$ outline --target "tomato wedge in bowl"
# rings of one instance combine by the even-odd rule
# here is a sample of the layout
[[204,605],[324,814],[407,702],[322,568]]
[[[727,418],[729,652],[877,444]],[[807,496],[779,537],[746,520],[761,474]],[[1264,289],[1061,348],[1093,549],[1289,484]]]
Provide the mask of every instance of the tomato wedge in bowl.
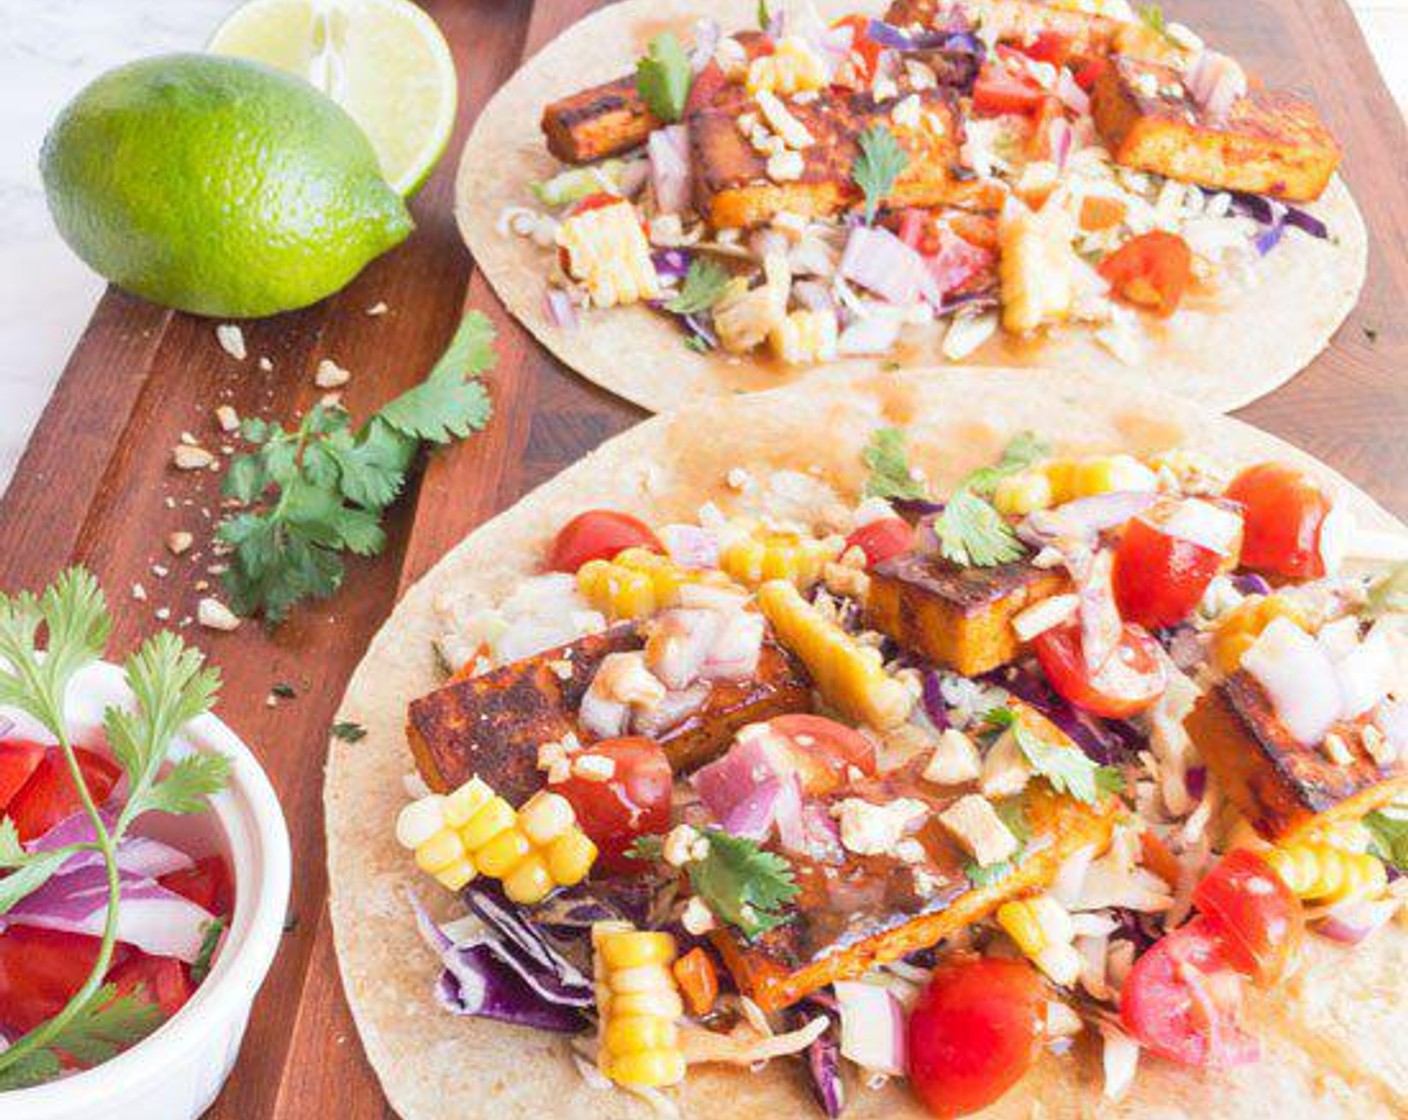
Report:
[[[176,739],[175,753],[194,750],[222,754],[231,760],[230,780],[194,829],[183,826],[184,818],[154,816],[151,828],[139,827],[138,833],[196,856],[219,853],[233,878],[234,908],[209,975],[190,993],[184,969],[118,945],[107,978],[127,991],[139,987],[168,1011],[177,1011],[149,1036],[104,1063],[56,1081],[0,1094],[0,1112],[38,1120],[151,1120],[200,1116],[216,1098],[234,1063],[254,999],[281,940],[290,891],[291,859],[287,828],[275,792],[253,753],[221,720],[207,713],[190,722]],[[100,743],[102,710],[133,702],[120,667],[97,661],[78,671],[68,686],[69,731],[76,743]],[[74,973],[72,968],[53,966],[43,999],[54,999]],[[58,937],[47,929],[24,933],[14,925],[6,934],[53,947]],[[33,721],[2,707],[0,714],[29,733]],[[12,1041],[20,1033],[13,1024],[4,1031]],[[57,962],[62,954],[50,952],[46,959]],[[81,934],[66,941],[82,945]]]

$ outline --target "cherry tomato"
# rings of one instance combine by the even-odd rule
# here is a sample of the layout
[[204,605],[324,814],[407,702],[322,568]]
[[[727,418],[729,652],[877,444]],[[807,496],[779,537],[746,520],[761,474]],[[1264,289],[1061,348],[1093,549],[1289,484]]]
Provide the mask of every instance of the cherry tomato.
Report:
[[1121,616],[1128,621],[1150,629],[1173,626],[1189,617],[1222,563],[1223,555],[1214,549],[1165,531],[1170,519],[1184,503],[1159,503],[1126,524],[1115,554],[1112,585]]
[[866,554],[867,566],[874,566],[910,550],[914,544],[915,532],[908,522],[898,517],[886,517],[868,523],[855,530],[846,538],[845,548],[858,547]]
[[1135,1040],[1162,1057],[1188,1066],[1225,1068],[1257,1060],[1258,1044],[1240,1025],[1241,980],[1231,963],[1237,951],[1229,952],[1227,931],[1218,918],[1204,914],[1161,938],[1135,962],[1121,989],[1120,1012],[1124,1027]]
[[1108,67],[1108,62],[1105,58],[1097,56],[1083,59],[1073,66],[1073,75],[1075,82],[1083,89],[1090,92]]
[[[16,826],[21,840],[26,841],[40,837],[56,824],[80,810],[83,806],[74,786],[62,751],[56,747],[50,747],[29,780],[11,802],[8,811]],[[118,766],[107,757],[82,748],[75,748],[79,768],[98,807],[106,801],[120,774]]]
[[143,993],[145,999],[158,1005],[165,1019],[175,1015],[194,994],[195,988],[187,965],[174,958],[152,956],[134,950],[129,959],[109,971],[107,981],[115,986],[120,994],[132,994]]
[[1304,912],[1300,901],[1276,872],[1259,855],[1244,849],[1236,849],[1224,856],[1195,888],[1192,898],[1197,909],[1218,919],[1228,932],[1226,946],[1233,965],[1262,984],[1274,983],[1285,971],[1299,947],[1304,931]]
[[772,732],[786,741],[805,795],[818,796],[838,788],[846,782],[849,768],[854,768],[869,776],[876,773],[876,748],[874,743],[859,731],[826,717],[801,712],[772,718],[767,725]]
[[1033,60],[1051,63],[1058,66],[1062,64],[1069,55],[1073,40],[1071,36],[1055,31],[1039,31],[1029,44],[1015,46],[1017,50]]
[[1268,462],[1248,467],[1235,477],[1226,492],[1226,497],[1242,505],[1244,516],[1244,536],[1240,561],[1247,567],[1268,573],[1302,579],[1320,578],[1326,574],[1322,545],[1322,531],[1332,505],[1331,500],[1313,480],[1297,468],[1282,463]]
[[1045,999],[1044,985],[1035,970],[1023,961],[994,958],[969,958],[939,965],[911,1011],[907,1026],[909,1077],[916,1092],[933,1116],[954,1117],[980,1110],[998,1099],[1021,1078],[1036,1056]]
[[[47,930],[15,925],[0,933],[0,1025],[13,1034],[24,1034],[59,1012],[87,978],[97,958],[101,939],[91,936]],[[120,965],[133,951],[120,943],[114,950],[113,961]]]
[[878,60],[883,48],[881,44],[869,36],[870,18],[862,15],[852,15],[838,20],[830,26],[834,29],[849,27],[854,32],[850,50],[852,55],[858,57],[857,72],[868,83],[874,76]]
[[998,64],[986,62],[981,67],[973,89],[973,108],[975,113],[982,115],[995,115],[1007,113],[1028,114],[1038,110],[1049,96],[1034,78]]
[[1166,673],[1157,642],[1140,627],[1125,624],[1122,638],[1115,652],[1095,674],[1091,673],[1084,661],[1080,628],[1076,622],[1046,630],[1034,640],[1035,652],[1043,670],[1057,692],[1072,704],[1096,715],[1112,718],[1124,718],[1148,707],[1162,694],[1166,686]]
[[1178,307],[1191,279],[1192,254],[1187,244],[1181,237],[1165,231],[1155,230],[1134,237],[1102,261],[1098,267],[1099,274],[1110,283],[1114,293],[1120,299],[1147,309],[1159,317],[1168,317]]
[[188,869],[169,873],[159,878],[160,885],[180,895],[216,916],[227,916],[232,912],[234,895],[232,878],[227,864],[221,856],[213,855],[197,860],[194,866]]
[[667,756],[657,742],[640,736],[598,741],[574,757],[606,757],[614,763],[613,777],[603,781],[574,776],[550,788],[568,799],[577,815],[579,825],[599,848],[598,868],[609,874],[628,875],[645,871],[647,863],[628,857],[625,852],[639,836],[664,834],[669,828],[673,775]]
[[727,85],[727,79],[722,69],[712,58],[695,76],[686,99],[684,117],[687,119],[694,113],[713,104],[718,94]]
[[587,195],[578,200],[568,211],[568,217],[593,210],[607,207],[622,201],[621,196],[606,191],[599,191]]
[[589,561],[599,559],[610,560],[626,548],[639,547],[656,552],[664,551],[659,541],[645,524],[628,514],[610,510],[589,510],[575,517],[560,530],[551,549],[548,566],[551,571],[575,572]]
[[0,742],[0,813],[3,813],[15,796],[29,780],[41,763],[46,753],[46,747],[42,744],[19,740]]

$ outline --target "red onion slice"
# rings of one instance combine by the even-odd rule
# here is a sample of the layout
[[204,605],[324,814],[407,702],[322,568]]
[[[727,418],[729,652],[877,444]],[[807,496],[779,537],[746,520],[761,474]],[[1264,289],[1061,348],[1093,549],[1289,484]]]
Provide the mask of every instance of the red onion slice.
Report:
[[651,132],[646,145],[651,169],[651,179],[659,212],[669,214],[678,213],[689,208],[691,192],[690,161],[687,126],[675,124]]
[[925,299],[936,306],[941,302],[941,295],[921,255],[888,230],[880,227],[856,226],[851,232],[838,269],[840,275],[886,300],[899,305],[911,305]]
[[1372,900],[1359,900],[1337,904],[1328,910],[1324,919],[1316,928],[1323,936],[1345,944],[1357,944],[1371,935],[1392,919],[1401,903],[1395,898]]

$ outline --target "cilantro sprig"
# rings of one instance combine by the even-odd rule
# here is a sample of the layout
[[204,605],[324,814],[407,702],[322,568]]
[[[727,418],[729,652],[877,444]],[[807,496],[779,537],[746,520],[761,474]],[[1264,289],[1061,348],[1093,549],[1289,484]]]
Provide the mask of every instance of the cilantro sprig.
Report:
[[975,888],[982,888],[1001,881],[1013,872],[1032,836],[1032,829],[1028,818],[1024,799],[1019,796],[993,802],[994,812],[1018,841],[1020,847],[1008,859],[985,865],[972,861],[965,865],[965,874]]
[[1402,872],[1408,875],[1408,806],[1372,811],[1364,816],[1363,822],[1370,835],[1371,848],[1378,856]]
[[859,137],[860,154],[853,164],[852,177],[865,196],[865,220],[868,225],[873,224],[878,209],[898,178],[909,165],[910,157],[891,131],[884,124],[874,124]]
[[890,499],[924,499],[928,494],[922,479],[915,474],[908,460],[905,432],[900,428],[887,427],[876,430],[862,453],[862,461],[870,472],[863,490],[866,496]]
[[696,314],[707,310],[719,301],[730,281],[730,273],[716,262],[707,258],[696,257],[690,264],[679,293],[665,304],[665,309],[676,314],[685,315]]
[[183,815],[200,812],[228,780],[229,760],[216,754],[192,753],[161,773],[174,737],[183,726],[212,707],[219,687],[219,675],[173,633],[161,632],[144,642],[126,661],[123,672],[135,703],[106,710],[103,721],[112,755],[125,774],[127,802],[114,820],[102,815],[79,765],[64,716],[66,694],[76,673],[102,656],[111,631],[111,619],[96,579],[81,567],[64,571],[42,595],[0,593],[0,703],[20,709],[42,724],[57,744],[94,837],[39,854],[25,850],[13,819],[0,818],[0,867],[10,871],[0,882],[0,913],[6,912],[47,882],[72,855],[96,852],[102,857],[107,889],[106,913],[98,949],[88,978],[58,1013],[0,1051],[0,1091],[36,1084],[60,1075],[65,1054],[88,1066],[105,1060],[148,1034],[161,1020],[154,1003],[101,983],[114,955],[121,895],[116,850],[137,818],[150,810]]
[[1166,16],[1159,4],[1149,4],[1140,9],[1139,18],[1144,26],[1167,41],[1172,45],[1181,49],[1183,45],[1169,32]]
[[964,566],[989,567],[1019,559],[1025,551],[1010,526],[986,499],[1002,479],[1023,470],[1049,453],[1048,447],[1031,432],[1021,432],[1010,441],[996,464],[973,471],[961,481],[933,524],[943,557]]
[[354,432],[348,414],[340,408],[313,407],[293,431],[256,419],[245,420],[241,433],[257,449],[234,459],[226,478],[223,493],[244,508],[221,521],[215,539],[230,549],[230,564],[222,578],[233,609],[242,616],[262,613],[270,623],[279,623],[300,600],[330,596],[339,588],[345,572],[343,554],[375,555],[385,546],[381,514],[401,494],[421,443],[444,444],[485,427],[492,410],[487,390],[476,377],[494,367],[493,327],[477,310],[466,315],[446,351],[424,381],[391,401]]
[[1056,793],[1063,794],[1083,803],[1094,804],[1103,797],[1121,791],[1124,786],[1123,777],[1116,768],[1100,765],[1077,748],[1047,741],[1026,725],[1010,707],[997,707],[985,713],[985,723],[996,732],[1012,734],[1021,753],[1036,775],[1045,779]]
[[646,55],[639,59],[637,65],[637,90],[654,116],[668,123],[678,122],[682,117],[693,79],[693,73],[688,56],[676,35],[667,31],[656,36],[649,42]]
[[[754,840],[735,836],[714,827],[702,830],[708,849],[704,858],[689,862],[685,867],[693,889],[718,919],[734,926],[751,939],[789,922],[792,917],[790,905],[799,892],[789,862],[782,856],[764,849]],[[628,851],[632,859],[657,860],[662,852],[659,837],[639,837]]]

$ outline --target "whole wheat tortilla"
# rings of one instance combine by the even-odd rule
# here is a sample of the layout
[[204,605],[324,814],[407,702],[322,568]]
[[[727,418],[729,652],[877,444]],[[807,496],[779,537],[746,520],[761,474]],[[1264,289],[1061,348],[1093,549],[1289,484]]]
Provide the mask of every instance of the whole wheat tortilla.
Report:
[[[695,19],[707,13],[728,32],[755,25],[756,0],[631,0],[602,9],[573,26],[523,65],[482,112],[463,151],[456,189],[458,222],[477,264],[509,311],[564,363],[611,391],[656,412],[698,400],[887,368],[931,366],[941,361],[942,325],[908,328],[896,353],[802,368],[787,368],[769,359],[694,353],[670,317],[639,305],[583,314],[576,330],[553,326],[544,304],[553,251],[504,230],[501,217],[508,206],[535,205],[528,184],[552,176],[561,166],[547,153],[538,125],[543,107],[559,97],[630,72],[651,36],[669,28],[686,37]],[[1018,340],[1000,331],[965,364],[1041,367],[1046,370],[1109,371],[1152,384],[1225,412],[1274,390],[1309,363],[1324,347],[1356,302],[1365,277],[1367,245],[1364,223],[1343,182],[1336,176],[1322,199],[1308,208],[1328,226],[1332,239],[1322,242],[1292,228],[1259,268],[1259,280],[1251,289],[1218,305],[1190,300],[1167,322],[1145,317],[1148,335],[1144,358],[1133,367],[1118,360],[1085,329],[1062,330],[1049,340]],[[884,10],[883,0],[818,0],[823,15]]]
[[[656,417],[615,438],[471,534],[409,592],[372,643],[350,684],[338,716],[367,728],[360,742],[331,741],[325,789],[331,911],[343,982],[368,1055],[392,1104],[406,1120],[649,1115],[649,1109],[627,1094],[589,1089],[554,1036],[444,1014],[430,995],[439,966],[417,935],[405,895],[413,886],[447,918],[451,900],[417,872],[393,838],[393,819],[406,798],[402,777],[415,769],[403,731],[407,703],[441,684],[431,641],[441,630],[436,605],[467,596],[489,606],[539,567],[555,529],[576,513],[595,506],[625,509],[653,524],[692,518],[706,500],[728,510],[745,499],[724,482],[731,468],[742,467],[760,486],[782,467],[805,472],[835,488],[788,485],[791,500],[821,506],[856,494],[862,476],[860,453],[877,425],[904,424],[914,460],[944,489],[962,472],[991,458],[1011,434],[1028,427],[1043,433],[1062,450],[1126,450],[1143,454],[1176,445],[1195,446],[1235,462],[1275,456],[1307,466],[1349,498],[1362,525],[1382,531],[1404,531],[1382,508],[1310,457],[1269,435],[1181,400],[1099,376],[1047,375],[1036,393],[1028,370],[950,369],[857,377],[826,392],[796,388],[711,402],[678,414]],[[1267,1053],[1262,1064],[1221,1076],[1204,1076],[1145,1058],[1132,1096],[1117,1107],[1100,1101],[1098,1048],[1086,1041],[1077,1060],[1046,1058],[991,1115],[1063,1117],[1106,1115],[1270,1118],[1408,1115],[1408,932],[1393,927],[1353,954],[1312,937],[1303,972],[1252,1007]],[[693,1069],[678,1097],[688,1117],[813,1116],[797,1063],[778,1062],[759,1074],[708,1067]],[[902,1088],[873,1092],[852,1083],[850,1116],[922,1116],[917,1101]]]

